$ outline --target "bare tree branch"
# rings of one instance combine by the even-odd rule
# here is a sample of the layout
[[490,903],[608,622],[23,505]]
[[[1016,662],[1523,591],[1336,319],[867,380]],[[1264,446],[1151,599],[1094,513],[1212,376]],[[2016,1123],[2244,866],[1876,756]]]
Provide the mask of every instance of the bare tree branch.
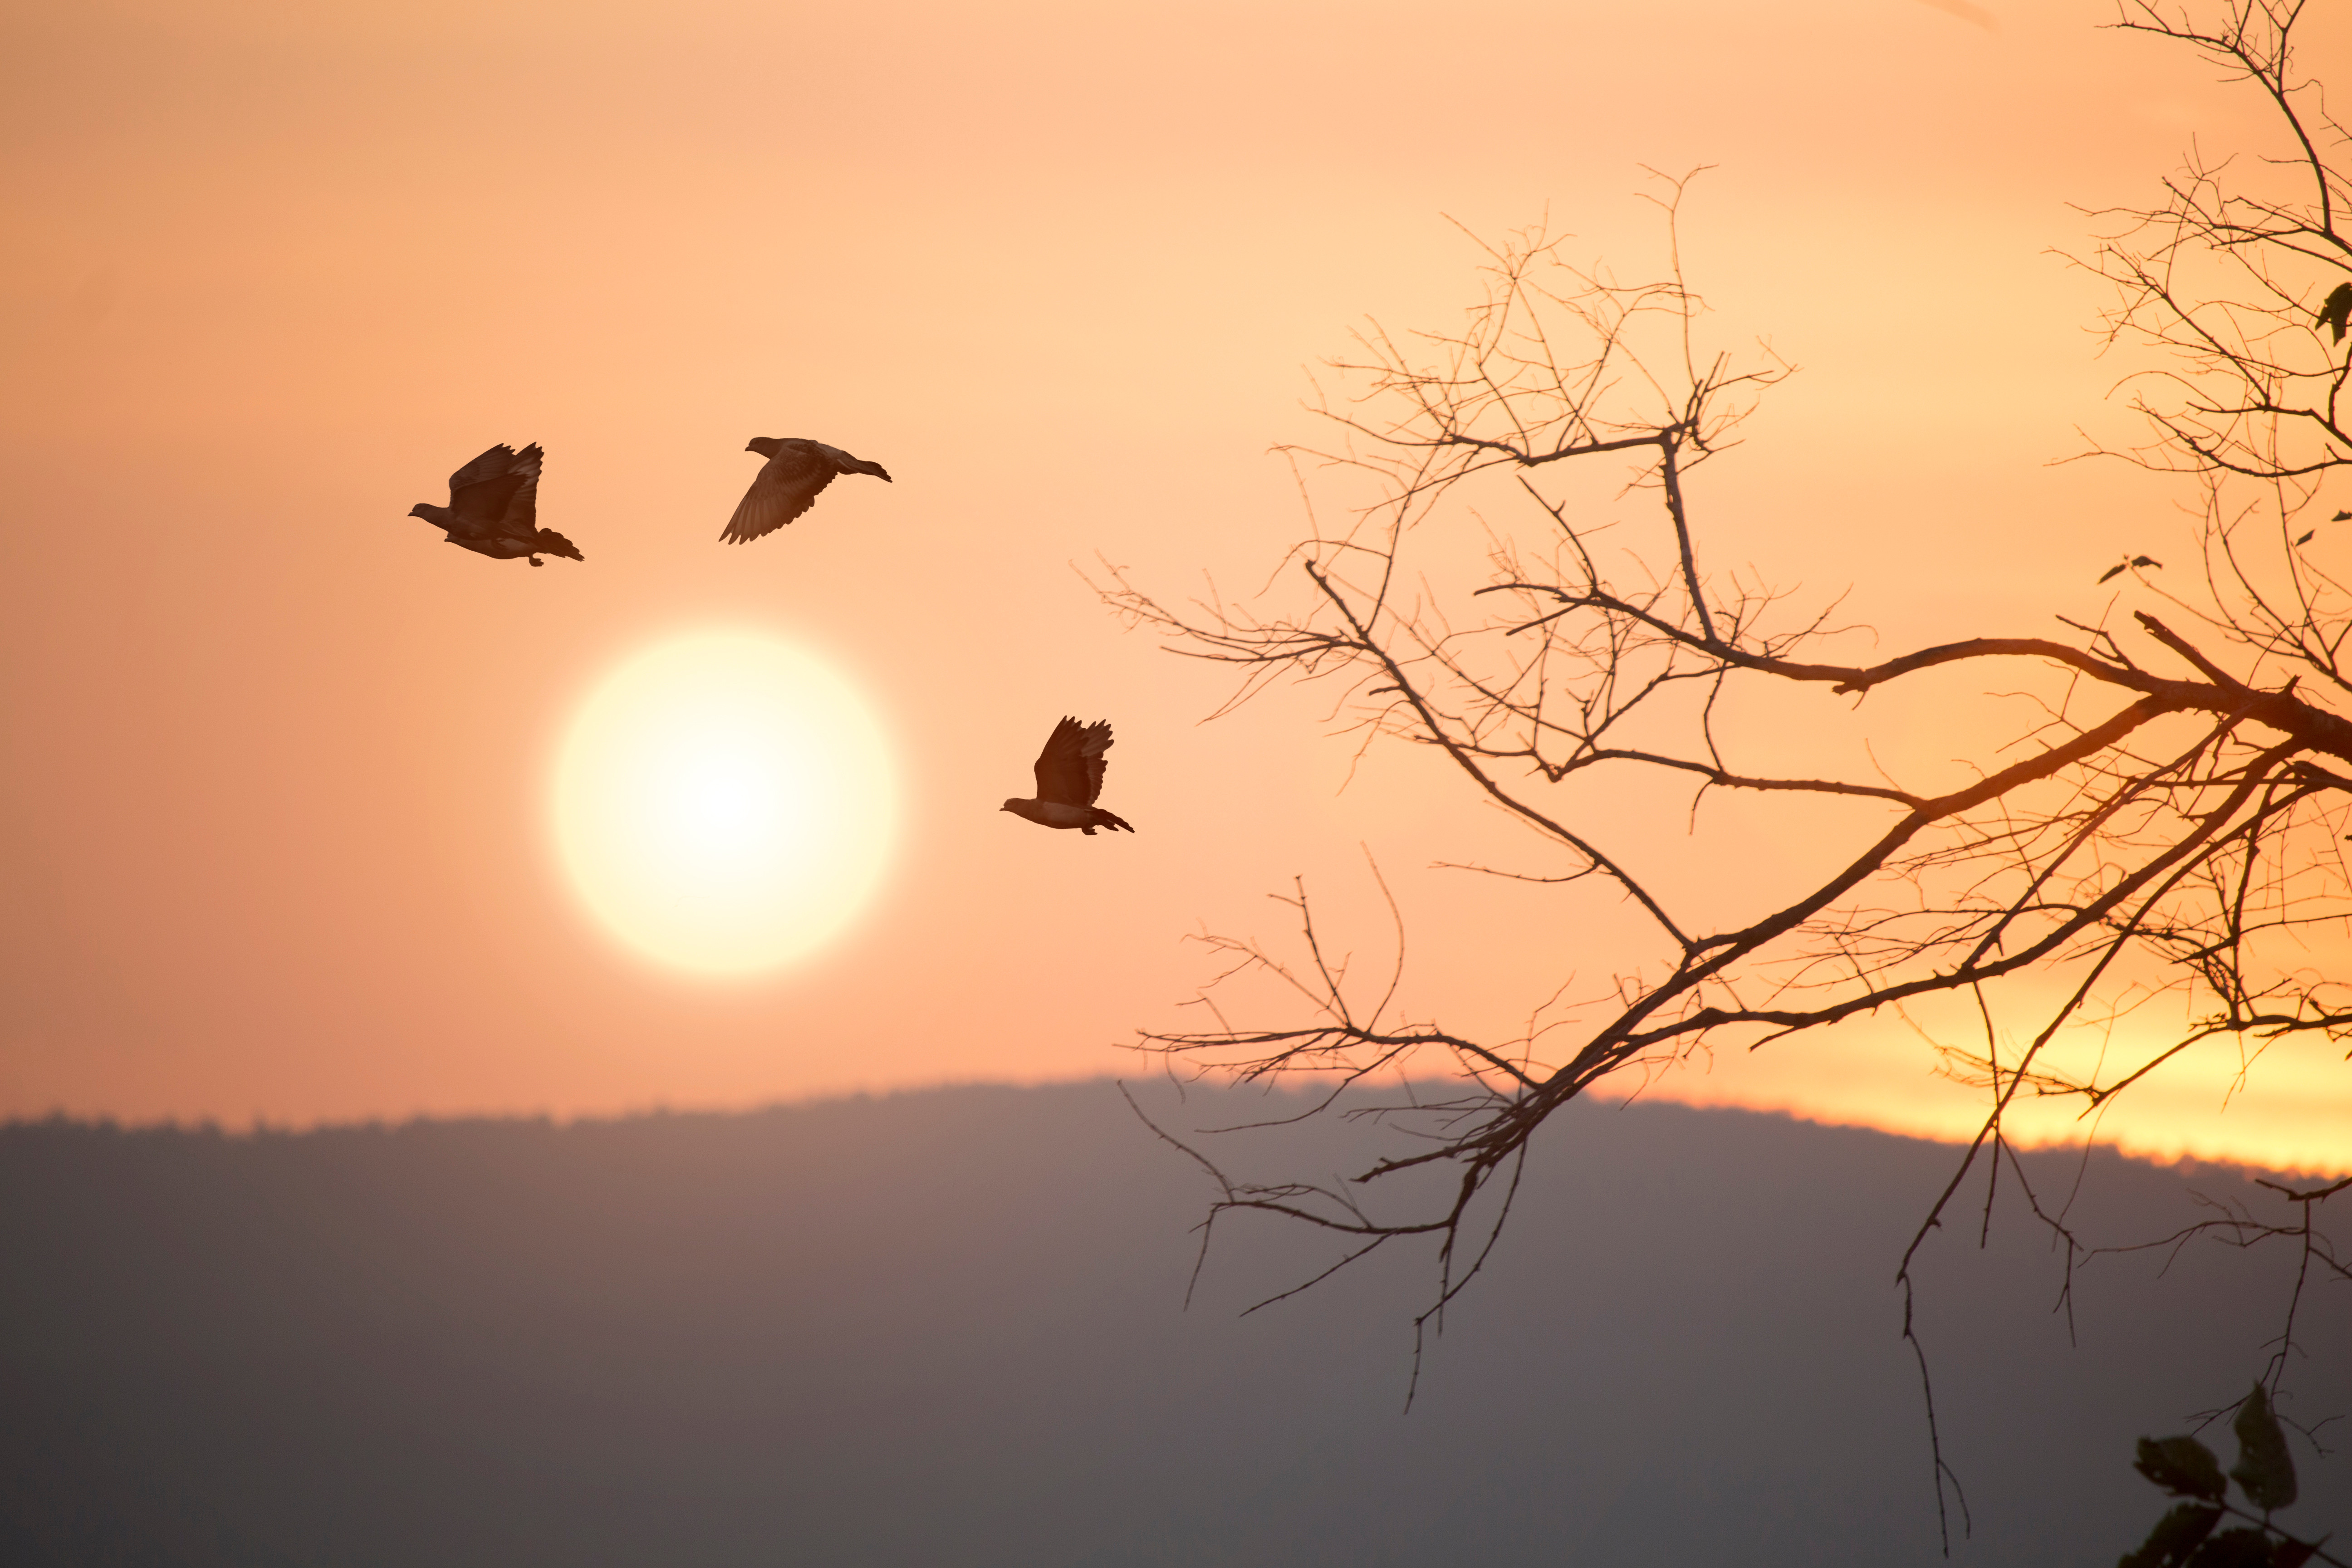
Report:
[[[1139,1048],[1198,1070],[1265,1081],[1305,1073],[1336,1085],[1440,1080],[1375,1113],[1416,1142],[1339,1183],[1223,1184],[1213,1211],[1262,1209],[1361,1241],[1335,1270],[1391,1239],[1434,1237],[1441,1268],[1432,1322],[1489,1256],[1528,1142],[1557,1110],[1619,1073],[1653,1071],[1699,1050],[1785,1042],[1846,1019],[1948,997],[1982,1018],[1984,1054],[1951,1047],[1947,1062],[1988,1091],[1985,1121],[1897,1268],[1908,1307],[1913,1258],[1982,1160],[1990,1197],[2007,1153],[2004,1122],[2020,1098],[2078,1097],[2087,1115],[2192,1051],[2305,1034],[2352,1043],[2352,987],[2311,964],[2315,944],[2352,936],[2344,838],[2352,779],[2351,591],[2303,552],[2321,481],[2352,461],[2347,348],[2323,304],[2352,275],[2341,131],[2293,68],[2294,4],[2233,0],[2210,30],[2130,0],[2120,26],[2196,51],[2264,93],[2295,153],[2247,171],[2193,158],[2153,208],[2097,213],[2110,231],[2083,265],[2116,286],[2105,339],[2137,363],[2119,389],[2151,430],[2147,445],[2094,451],[2192,477],[2201,501],[2201,583],[2182,594],[2133,579],[2165,607],[2047,637],[1975,637],[1860,664],[1829,656],[1846,629],[1742,572],[1711,568],[1689,475],[1730,450],[1758,399],[1794,369],[1767,350],[1713,352],[1675,238],[1689,176],[1663,184],[1668,266],[1639,282],[1570,263],[1541,227],[1484,245],[1485,296],[1455,330],[1400,335],[1368,325],[1318,408],[1335,439],[1289,455],[1353,504],[1318,507],[1256,604],[1166,604],[1112,568],[1096,585],[1112,609],[1186,656],[1234,667],[1242,702],[1279,679],[1328,689],[1343,733],[1429,749],[1542,845],[1537,863],[1496,874],[1618,899],[1640,914],[1655,951],[1583,1000],[1552,1003],[1518,1039],[1484,1041],[1396,1012],[1396,970],[1367,1005],[1323,956],[1305,887],[1292,898],[1310,962],[1294,969],[1257,945],[1211,935],[1227,982],[1252,974],[1284,985],[1312,1016],[1272,1027],[1214,1027],[1144,1035]],[[2038,716],[1957,788],[1728,758],[1717,723],[1728,711],[1779,715],[1784,731],[1835,697],[1940,703],[1927,671],[2022,681]],[[1764,913],[1647,875],[1622,824],[1580,807],[1570,784],[1633,777],[1649,794],[1727,792],[1843,811],[1848,854]],[[2168,1043],[2085,1077],[2049,1065],[2052,1042],[2166,996],[2186,1020]],[[2217,1220],[2195,1231],[2241,1244],[2298,1236],[2308,1279],[2345,1275],[2314,1215],[2320,1194],[2302,1194],[2299,1226]],[[2087,1251],[2026,1185],[2027,1202],[2065,1244],[2067,1277]],[[1451,1173],[1375,1206],[1386,1181],[1411,1171]],[[2298,1282],[2269,1381],[2276,1393],[2304,1289]],[[2029,1043],[2003,1059],[2002,1021]],[[1951,1473],[1936,1447],[1939,1510]]]

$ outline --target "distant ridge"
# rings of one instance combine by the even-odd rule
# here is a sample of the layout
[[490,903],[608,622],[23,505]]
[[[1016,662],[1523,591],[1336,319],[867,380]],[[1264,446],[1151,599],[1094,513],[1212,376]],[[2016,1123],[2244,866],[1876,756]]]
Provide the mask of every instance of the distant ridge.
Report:
[[[1411,1313],[1428,1294],[1428,1259],[1399,1254],[1247,1319],[1239,1309],[1312,1271],[1303,1238],[1271,1225],[1223,1226],[1192,1311],[1181,1310],[1207,1184],[1099,1083],[944,1089],[726,1113],[681,1111],[579,1121],[466,1119],[246,1135],[36,1121],[0,1128],[0,1556],[10,1563],[1186,1564],[1938,1563],[1915,1372],[1895,1337],[1893,1258],[1950,1163],[1948,1147],[1768,1116],[1656,1104],[1579,1108],[1540,1148],[1504,1250],[1434,1342],[1414,1413],[1401,1416]],[[2059,1267],[2019,1215],[2004,1211],[1983,1254],[1972,1236],[1942,1237],[1921,1304],[1950,1455],[1967,1484],[1977,1529],[1953,1560],[2031,1564],[2111,1561],[2146,1531],[2153,1494],[2127,1469],[2131,1440],[2239,1393],[2270,1332],[2271,1296],[2242,1258],[2189,1252],[2158,1285],[2151,1259],[2104,1259],[2077,1278],[2078,1351],[2051,1310]],[[2180,1173],[2097,1155],[2076,1216],[2093,1234],[2155,1234],[2190,1211]],[[2352,1312],[2322,1313],[2298,1386],[2306,1414],[2352,1411]],[[2305,1523],[2347,1528],[2347,1460],[2305,1465]],[[1266,1110],[1259,1099],[1194,1092],[1184,1106],[1152,1084],[1154,1113],[1204,1123]],[[2027,1156],[2063,1191],[2071,1158]]]

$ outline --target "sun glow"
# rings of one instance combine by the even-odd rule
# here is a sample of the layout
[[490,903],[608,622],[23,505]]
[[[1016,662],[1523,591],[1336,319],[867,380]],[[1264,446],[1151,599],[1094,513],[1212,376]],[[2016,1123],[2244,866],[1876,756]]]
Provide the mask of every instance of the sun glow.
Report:
[[554,769],[552,822],[561,858],[586,905],[617,937],[662,963],[709,973],[736,973],[775,967],[814,951],[855,916],[881,879],[896,818],[895,784],[883,736],[861,697],[830,669],[784,643],[757,633],[730,630],[681,637],[637,654],[609,674],[580,708],[561,744]]

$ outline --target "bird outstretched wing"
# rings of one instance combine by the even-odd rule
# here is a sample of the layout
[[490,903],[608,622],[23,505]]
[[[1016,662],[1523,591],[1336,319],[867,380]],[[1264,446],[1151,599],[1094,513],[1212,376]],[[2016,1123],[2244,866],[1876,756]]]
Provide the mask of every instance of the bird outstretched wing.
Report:
[[765,535],[804,514],[838,471],[831,460],[800,444],[782,445],[754,478],[721,536],[725,542],[744,542]]
[[450,477],[450,532],[475,536],[503,535],[524,536],[536,531],[535,493],[544,455],[536,442],[518,453],[509,446],[499,445],[487,449]]
[[1084,726],[1073,718],[1063,717],[1050,735],[1034,765],[1037,799],[1074,806],[1092,805],[1100,793],[1108,765],[1105,753],[1112,742],[1109,724],[1105,721]]

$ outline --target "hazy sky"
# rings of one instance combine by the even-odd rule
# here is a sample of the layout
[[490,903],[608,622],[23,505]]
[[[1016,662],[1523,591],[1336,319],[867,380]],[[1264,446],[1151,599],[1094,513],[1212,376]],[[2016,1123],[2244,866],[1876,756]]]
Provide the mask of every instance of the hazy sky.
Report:
[[[390,8],[92,2],[0,21],[0,165],[16,237],[0,257],[1,449],[11,522],[0,539],[0,712],[8,748],[0,845],[0,1112],[306,1121],[447,1111],[738,1104],[852,1087],[1126,1070],[1118,1042],[1171,1011],[1209,972],[1190,930],[1282,931],[1269,894],[1303,873],[1384,945],[1359,846],[1376,853],[1413,922],[1409,997],[1467,1029],[1515,1021],[1603,910],[1530,903],[1423,867],[1494,831],[1411,759],[1376,759],[1352,783],[1317,698],[1282,693],[1204,727],[1227,682],[1118,628],[1071,568],[1102,554],[1152,587],[1254,586],[1301,521],[1278,442],[1313,438],[1307,374],[1363,319],[1443,326],[1475,296],[1467,240],[1548,217],[1581,255],[1654,256],[1642,169],[1711,164],[1686,206],[1685,257],[1727,343],[1763,338],[1801,366],[1697,500],[1718,553],[1848,600],[1890,643],[2096,614],[2103,565],[2180,535],[2173,491],[2114,468],[2046,466],[2120,421],[2086,331],[2103,294],[2050,251],[2084,244],[2084,206],[2146,200],[2185,145],[2260,146],[2261,121],[2181,52],[2099,29],[2101,5],[1728,4],[925,5],[419,4]],[[817,957],[755,981],[694,978],[635,956],[590,917],[558,867],[548,818],[553,746],[601,674],[668,634],[761,629],[823,660],[868,700],[899,768],[898,833],[881,892]],[[1660,1089],[1931,1131],[1974,1114],[1907,1034],[1852,1032]],[[2150,1144],[2352,1163],[2352,1106],[2325,1056],[2283,1062],[2220,1124],[2222,1073],[2181,1089]],[[450,550],[404,511],[488,443],[546,446],[541,515],[588,554],[539,572]],[[1061,713],[1117,724],[1108,804],[1139,826],[1134,838],[1048,834],[996,811]],[[752,470],[751,435],[813,435],[889,465],[895,484],[845,479],[793,529],[740,551],[714,542]],[[2340,18],[2307,58],[2347,58]]]

